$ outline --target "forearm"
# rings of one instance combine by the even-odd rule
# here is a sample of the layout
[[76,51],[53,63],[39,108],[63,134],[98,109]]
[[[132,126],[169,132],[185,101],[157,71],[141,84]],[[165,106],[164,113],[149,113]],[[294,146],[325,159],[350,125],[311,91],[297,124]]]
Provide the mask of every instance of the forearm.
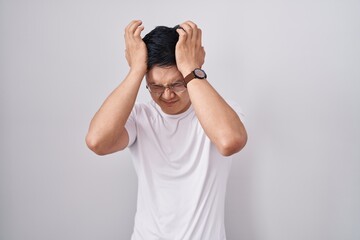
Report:
[[205,132],[209,138],[217,147],[220,152],[224,155],[231,155],[241,150],[245,146],[247,139],[247,135],[244,126],[236,112],[232,109],[210,84],[207,80],[198,80],[196,79],[189,82],[188,86],[188,90],[193,107],[198,118]]
[[124,127],[127,120],[135,103],[139,88],[145,73],[138,71],[130,71],[121,84],[110,94],[92,119],[86,139],[88,146],[95,152],[102,155],[120,150],[126,147],[128,139],[127,133],[124,133]]

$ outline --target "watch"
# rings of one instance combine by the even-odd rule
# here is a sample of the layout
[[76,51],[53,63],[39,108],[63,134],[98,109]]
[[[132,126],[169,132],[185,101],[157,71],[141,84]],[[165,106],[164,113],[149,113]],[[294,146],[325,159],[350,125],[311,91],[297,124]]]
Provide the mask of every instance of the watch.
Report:
[[189,74],[184,78],[185,85],[186,87],[188,83],[195,78],[199,79],[203,79],[207,78],[207,75],[204,70],[200,69],[201,68],[197,68],[195,69]]

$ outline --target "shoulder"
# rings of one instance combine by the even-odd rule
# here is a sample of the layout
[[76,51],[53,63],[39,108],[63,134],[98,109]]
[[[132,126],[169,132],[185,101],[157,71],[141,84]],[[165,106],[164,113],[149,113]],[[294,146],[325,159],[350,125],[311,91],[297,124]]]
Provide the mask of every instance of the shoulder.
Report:
[[132,115],[136,116],[137,117],[151,117],[159,114],[154,102],[152,101],[145,103],[135,103],[135,104],[132,111]]

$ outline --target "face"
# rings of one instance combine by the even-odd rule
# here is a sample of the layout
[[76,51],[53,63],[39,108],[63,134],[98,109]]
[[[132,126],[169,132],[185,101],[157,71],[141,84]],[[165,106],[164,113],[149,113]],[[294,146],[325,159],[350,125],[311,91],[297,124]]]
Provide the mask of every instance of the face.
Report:
[[[191,104],[188,92],[187,90],[180,92],[176,92],[168,88],[165,88],[165,91],[161,94],[150,93],[152,98],[160,107],[164,113],[169,114],[173,114],[171,115],[178,114],[184,112],[189,108]],[[150,85],[168,86],[183,81],[183,77],[179,70],[178,70],[176,66],[166,67],[161,67],[155,66],[150,70],[149,70],[146,76],[147,84]]]

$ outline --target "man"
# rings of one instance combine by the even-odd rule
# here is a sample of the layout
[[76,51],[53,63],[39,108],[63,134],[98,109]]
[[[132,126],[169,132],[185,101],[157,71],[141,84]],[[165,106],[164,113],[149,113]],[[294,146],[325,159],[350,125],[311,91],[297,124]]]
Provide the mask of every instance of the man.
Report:
[[[193,22],[187,21],[174,28],[158,27],[153,30],[142,39],[140,35],[144,28],[141,21],[135,19],[125,28],[126,57],[130,70],[119,86],[112,92],[92,119],[86,140],[88,147],[100,156],[122,150],[128,147],[131,151],[138,180],[138,190],[137,209],[132,240],[168,240],[185,239],[226,240],[224,224],[224,209],[226,185],[231,163],[231,155],[239,151],[245,146],[247,139],[246,131],[238,115],[216,91],[206,79],[206,73],[201,68],[204,62],[205,56],[201,38],[202,32]],[[143,78],[153,100],[147,104],[134,104]]]

